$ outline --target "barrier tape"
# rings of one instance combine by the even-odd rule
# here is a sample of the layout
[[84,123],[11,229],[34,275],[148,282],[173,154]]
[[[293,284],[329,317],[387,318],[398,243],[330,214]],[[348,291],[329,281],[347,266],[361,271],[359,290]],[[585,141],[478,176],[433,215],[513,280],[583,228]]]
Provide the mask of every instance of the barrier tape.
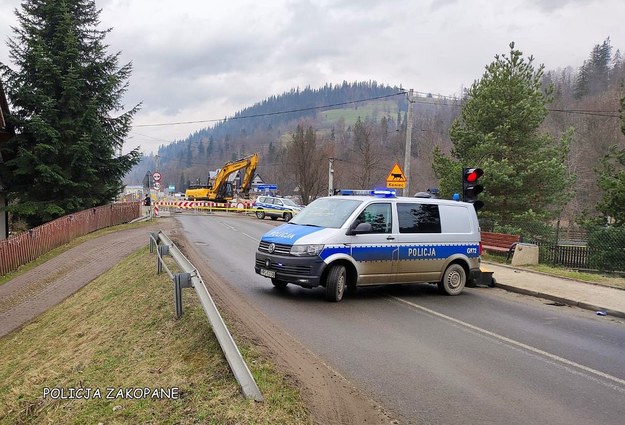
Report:
[[155,209],[158,204],[162,207],[169,208],[202,210],[236,212],[246,212],[255,213],[259,211],[262,211],[266,213],[276,213],[283,214],[289,211],[294,217],[298,212],[263,208],[252,208],[251,202],[225,203],[218,203],[207,201],[157,201],[155,204]]

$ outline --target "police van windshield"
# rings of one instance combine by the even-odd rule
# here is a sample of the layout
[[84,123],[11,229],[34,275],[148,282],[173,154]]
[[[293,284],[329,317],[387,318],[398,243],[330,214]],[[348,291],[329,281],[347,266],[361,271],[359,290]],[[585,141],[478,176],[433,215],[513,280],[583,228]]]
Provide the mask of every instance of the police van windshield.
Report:
[[359,205],[363,201],[340,197],[332,197],[328,198],[321,198],[316,200],[307,206],[289,222],[293,224],[315,226],[330,228],[340,228]]

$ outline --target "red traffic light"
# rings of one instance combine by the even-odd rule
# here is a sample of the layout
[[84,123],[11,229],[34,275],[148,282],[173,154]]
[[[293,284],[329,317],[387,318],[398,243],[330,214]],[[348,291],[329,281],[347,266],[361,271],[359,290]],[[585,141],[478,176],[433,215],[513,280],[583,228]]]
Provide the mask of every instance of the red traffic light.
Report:
[[465,181],[472,183],[476,182],[483,174],[483,170],[479,168],[468,168],[470,169],[465,169]]

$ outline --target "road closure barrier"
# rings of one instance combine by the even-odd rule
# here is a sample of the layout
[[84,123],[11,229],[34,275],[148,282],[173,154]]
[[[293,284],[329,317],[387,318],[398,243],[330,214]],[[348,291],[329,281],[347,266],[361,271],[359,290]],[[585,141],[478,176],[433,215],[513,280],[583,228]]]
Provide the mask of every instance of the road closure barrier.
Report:
[[209,201],[157,201],[156,204],[162,208],[185,210],[203,210],[226,211],[244,211],[252,208],[252,201],[242,201],[236,202],[220,203]]
[[170,201],[165,200],[155,202],[155,208],[159,208],[170,211],[196,211],[219,212],[228,212],[247,213],[254,214],[259,211],[262,211],[266,213],[277,214],[281,215],[285,213],[289,213],[293,216],[297,214],[295,211],[263,208],[258,208],[254,207],[251,201],[242,201],[223,203],[218,203],[210,201]]

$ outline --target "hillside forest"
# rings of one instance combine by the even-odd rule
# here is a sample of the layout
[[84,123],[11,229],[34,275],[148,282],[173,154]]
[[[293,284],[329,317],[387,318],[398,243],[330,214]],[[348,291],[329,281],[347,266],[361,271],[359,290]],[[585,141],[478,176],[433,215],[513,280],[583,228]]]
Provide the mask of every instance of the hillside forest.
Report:
[[[405,90],[373,81],[344,83],[329,84],[317,89],[308,87],[273,96],[238,112],[234,116],[173,143],[161,146],[156,155],[144,156],[126,177],[124,183],[131,185],[141,184],[147,172],[156,170],[157,159],[165,188],[173,184],[180,193],[192,183],[206,183],[209,172],[228,162],[258,151],[261,159],[256,173],[267,183],[277,184],[282,195],[299,195],[303,203],[327,193],[329,158],[334,158],[334,188],[365,188],[384,187],[385,180],[394,163],[404,164],[408,102]],[[573,220],[584,212],[592,211],[602,197],[598,184],[597,169],[612,146],[625,149],[625,137],[621,130],[620,101],[625,95],[625,63],[619,49],[614,49],[609,38],[594,47],[580,68],[569,67],[544,71],[541,82],[545,92],[551,92],[547,115],[539,130],[557,139],[570,132],[570,148],[565,166],[573,183],[570,200],[560,215],[560,219]],[[411,151],[411,192],[422,191],[439,185],[432,166],[434,149],[448,154],[453,148],[449,131],[459,114],[466,99],[443,96],[417,91],[413,109]],[[305,181],[311,182],[299,188],[297,181]]]

